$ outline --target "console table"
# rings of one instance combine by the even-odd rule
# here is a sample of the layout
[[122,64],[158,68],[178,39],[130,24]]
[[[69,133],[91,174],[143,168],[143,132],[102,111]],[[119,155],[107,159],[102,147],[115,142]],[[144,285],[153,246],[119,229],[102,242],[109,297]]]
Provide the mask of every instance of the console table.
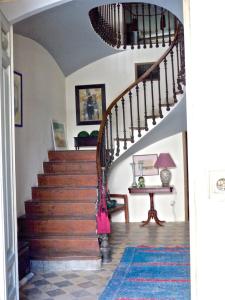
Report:
[[171,186],[167,187],[159,186],[145,186],[147,187],[140,188],[136,187],[132,187],[128,188],[130,194],[149,194],[150,198],[150,209],[148,212],[148,217],[146,221],[142,221],[142,225],[140,226],[144,226],[149,223],[151,219],[154,219],[157,224],[161,226],[163,226],[164,221],[159,220],[158,218],[156,209],[154,207],[154,194],[168,194],[173,192],[173,187]]
[[97,144],[98,137],[96,136],[89,136],[87,137],[74,137],[74,145],[76,150],[79,150],[80,147],[92,146],[96,146]]

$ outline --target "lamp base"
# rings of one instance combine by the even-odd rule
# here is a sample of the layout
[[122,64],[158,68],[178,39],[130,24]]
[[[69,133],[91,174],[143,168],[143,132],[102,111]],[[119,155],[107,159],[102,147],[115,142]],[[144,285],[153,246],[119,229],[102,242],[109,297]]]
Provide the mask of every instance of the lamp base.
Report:
[[162,184],[163,187],[168,187],[170,184],[171,176],[172,176],[170,171],[168,169],[164,169],[160,171],[160,177]]

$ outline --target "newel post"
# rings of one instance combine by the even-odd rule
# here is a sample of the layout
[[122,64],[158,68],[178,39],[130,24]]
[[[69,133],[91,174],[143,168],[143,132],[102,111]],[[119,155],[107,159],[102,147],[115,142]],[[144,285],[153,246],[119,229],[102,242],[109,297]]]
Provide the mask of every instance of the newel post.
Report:
[[[99,238],[100,248],[102,259],[102,263],[110,263],[112,259],[111,258],[111,250],[109,242],[109,234],[105,233],[106,234],[99,234]],[[105,168],[106,167],[102,167],[102,180],[100,180],[99,185],[103,184],[102,185],[102,186],[103,187],[99,186],[99,196],[98,194],[99,200],[99,204],[101,199],[102,194],[105,195],[105,201],[106,203],[106,191],[107,193],[106,187]],[[104,204],[106,204],[107,207],[107,203]]]

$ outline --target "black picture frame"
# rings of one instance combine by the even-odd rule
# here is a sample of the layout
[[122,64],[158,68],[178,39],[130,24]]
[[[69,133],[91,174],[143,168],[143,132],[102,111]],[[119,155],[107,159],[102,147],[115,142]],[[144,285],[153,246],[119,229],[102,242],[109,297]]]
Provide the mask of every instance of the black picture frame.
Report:
[[[146,72],[155,62],[150,62],[148,63],[136,63],[135,66],[135,78],[136,80]],[[155,81],[159,80],[160,78],[160,69],[158,68],[151,73],[149,75],[146,79],[148,81],[152,80]]]
[[89,125],[100,124],[102,120],[103,114],[105,112],[106,106],[105,88],[105,84],[92,84],[90,85],[83,85],[75,86],[75,91],[76,113],[76,121],[77,125]]
[[23,81],[22,74],[16,71],[14,71],[14,118],[15,126],[18,127],[23,127]]

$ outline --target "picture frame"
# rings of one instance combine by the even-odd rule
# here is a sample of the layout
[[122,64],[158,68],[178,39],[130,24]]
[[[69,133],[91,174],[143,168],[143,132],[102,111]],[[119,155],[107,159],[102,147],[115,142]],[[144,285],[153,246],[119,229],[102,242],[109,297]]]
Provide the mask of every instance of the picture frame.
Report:
[[[145,155],[133,155],[133,161],[135,164],[135,176],[149,176],[158,175],[159,173],[159,172],[158,168],[155,168],[154,165],[156,162],[158,158],[158,155],[156,154],[149,154]],[[143,162],[143,169],[141,173],[141,171],[138,164],[139,162]]]
[[100,124],[102,120],[103,114],[105,112],[106,106],[105,88],[105,84],[94,84],[90,85],[85,85],[75,86],[76,111],[76,119],[77,125],[85,125]]
[[67,143],[66,136],[66,132],[64,123],[60,122],[56,120],[52,120],[52,131],[53,139],[54,149],[57,150],[63,150],[67,149]]
[[23,83],[22,74],[16,71],[14,71],[14,122],[16,127],[23,127]]
[[[146,72],[155,62],[150,62],[146,63],[135,63],[135,80],[136,80]],[[146,81],[150,81],[151,80],[156,81],[160,79],[160,69],[158,68],[151,73],[149,75],[146,79]]]

